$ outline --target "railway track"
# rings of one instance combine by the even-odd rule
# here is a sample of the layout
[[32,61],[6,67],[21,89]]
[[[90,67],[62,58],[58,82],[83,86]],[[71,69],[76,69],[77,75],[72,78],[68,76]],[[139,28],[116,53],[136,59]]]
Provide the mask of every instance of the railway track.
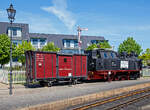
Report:
[[[87,104],[82,106],[82,105],[78,107],[71,109],[74,110],[85,110],[94,108],[102,106],[102,105],[112,103],[116,101],[122,100],[126,98],[129,98],[125,101],[119,101],[122,103],[116,104],[115,105],[108,108],[107,106],[105,109],[103,107],[103,110],[116,110],[120,109],[126,106],[137,102],[145,98],[150,97],[150,93],[148,92],[150,92],[150,88],[147,88],[145,89],[132,92],[122,95],[114,97],[107,99],[105,99],[101,101],[97,101],[93,103]],[[139,95],[138,97],[134,97],[137,95]],[[143,94],[145,95],[140,95]]]

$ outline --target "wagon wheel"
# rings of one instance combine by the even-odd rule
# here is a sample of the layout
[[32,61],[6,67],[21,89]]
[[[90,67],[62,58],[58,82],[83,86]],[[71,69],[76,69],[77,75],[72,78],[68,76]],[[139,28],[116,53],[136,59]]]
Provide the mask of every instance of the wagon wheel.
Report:
[[47,83],[47,86],[50,87],[53,85],[52,81],[51,81]]
[[44,87],[45,86],[45,82],[43,81],[39,81],[40,86]]
[[72,82],[73,85],[76,85],[78,82],[77,78],[76,80],[75,78]]

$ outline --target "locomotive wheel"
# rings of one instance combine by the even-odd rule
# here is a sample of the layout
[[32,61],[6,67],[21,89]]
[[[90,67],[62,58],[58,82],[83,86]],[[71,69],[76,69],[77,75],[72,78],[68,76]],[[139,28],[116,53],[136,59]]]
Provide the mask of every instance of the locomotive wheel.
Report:
[[125,80],[127,79],[123,76],[122,75],[121,80]]
[[135,81],[136,79],[137,81],[137,75],[136,74],[133,76]]
[[118,76],[115,76],[114,80],[115,78],[115,81],[117,81],[119,80]]
[[113,81],[114,79],[114,75],[110,75],[112,76],[108,77],[108,81]]

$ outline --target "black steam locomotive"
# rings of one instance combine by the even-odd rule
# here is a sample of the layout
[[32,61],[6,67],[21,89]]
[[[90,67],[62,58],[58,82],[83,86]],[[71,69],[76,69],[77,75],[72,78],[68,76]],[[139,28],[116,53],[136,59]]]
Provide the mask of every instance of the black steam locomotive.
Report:
[[140,71],[142,67],[142,63],[140,59],[138,59],[138,55],[133,52],[132,52],[129,54],[128,54],[125,52],[120,53],[120,54],[116,52],[111,50],[101,49],[97,49],[95,50],[91,50],[84,52],[87,54],[88,58],[88,68],[90,79],[102,79],[115,80],[132,79],[130,78],[138,79],[136,78],[140,77]]

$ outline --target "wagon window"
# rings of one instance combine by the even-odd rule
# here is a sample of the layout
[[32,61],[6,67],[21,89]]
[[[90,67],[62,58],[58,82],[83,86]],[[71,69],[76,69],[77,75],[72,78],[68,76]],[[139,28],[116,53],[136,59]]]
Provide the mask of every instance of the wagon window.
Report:
[[67,62],[67,58],[64,58],[64,62]]

